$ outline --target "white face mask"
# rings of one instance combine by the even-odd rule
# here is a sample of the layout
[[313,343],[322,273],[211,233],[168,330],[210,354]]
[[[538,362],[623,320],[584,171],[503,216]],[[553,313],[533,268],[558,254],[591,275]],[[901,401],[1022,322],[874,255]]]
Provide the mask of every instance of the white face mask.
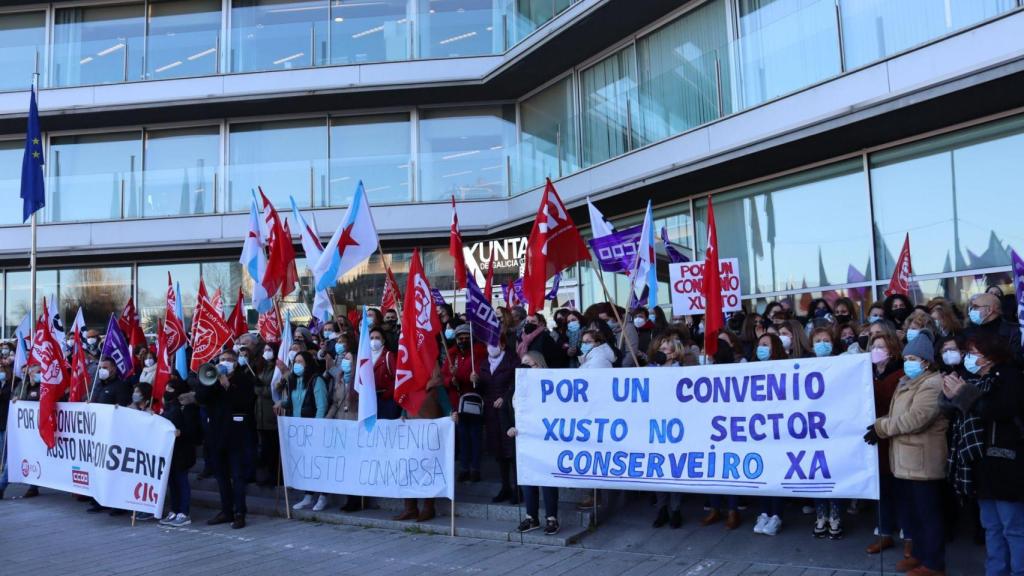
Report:
[[87,338],[86,342],[89,346],[93,346],[97,344],[97,338],[93,337],[89,338]]
[[488,345],[487,348],[488,355],[492,358],[497,358],[502,353],[502,349],[499,347]]
[[370,339],[370,346],[371,350],[375,352],[379,352],[383,348],[383,344],[382,340],[376,339]]
[[263,358],[268,361],[273,360],[274,356],[274,354],[272,350],[265,350],[263,354]]
[[293,350],[290,350],[287,355],[288,361],[289,363],[293,362],[298,352]]
[[634,326],[639,329],[643,327],[646,323],[646,319],[642,317],[637,317],[633,319]]
[[105,380],[109,378],[110,377],[110,373],[108,369],[104,368],[100,368],[97,372],[97,377],[101,380]]
[[155,363],[154,359],[150,358],[146,358],[144,362],[145,367],[150,367],[154,365]]
[[785,350],[788,351],[791,349],[792,343],[792,337],[784,334],[780,334],[779,337]]
[[946,350],[942,353],[942,358],[944,363],[948,366],[956,366],[960,364],[962,359],[961,351],[954,349]]

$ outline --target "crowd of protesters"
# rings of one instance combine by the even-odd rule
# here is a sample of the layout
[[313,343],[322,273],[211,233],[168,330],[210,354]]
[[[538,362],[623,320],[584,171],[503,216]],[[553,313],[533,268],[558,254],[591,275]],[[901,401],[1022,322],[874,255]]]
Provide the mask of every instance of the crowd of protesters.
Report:
[[[872,555],[902,543],[903,554],[895,568],[916,576],[944,573],[946,540],[957,520],[977,525],[987,547],[987,575],[1024,574],[1024,376],[1022,372],[1020,327],[1005,315],[1002,294],[994,287],[971,298],[965,309],[940,297],[916,306],[906,296],[894,295],[863,310],[847,297],[812,300],[799,317],[791,301],[769,302],[761,312],[733,313],[720,333],[717,353],[702,355],[703,323],[699,317],[670,320],[660,308],[627,310],[603,302],[583,310],[557,309],[550,317],[518,307],[498,308],[503,332],[497,347],[472,341],[469,325],[446,304],[438,307],[444,349],[419,414],[406,414],[393,399],[399,329],[396,310],[369,310],[369,331],[379,419],[453,417],[456,421],[458,482],[481,482],[485,455],[495,461],[500,488],[491,500],[525,505],[525,516],[516,530],[558,533],[558,489],[515,486],[515,415],[512,406],[516,368],[558,368],[676,367],[853,354],[867,354],[874,369],[874,399],[850,399],[874,403],[877,420],[865,423],[864,441],[878,446],[881,497],[877,505],[828,499],[810,501],[718,495],[701,498],[705,512],[699,524],[735,530],[744,524],[743,511],[753,508],[752,531],[773,537],[799,513],[808,514],[807,529],[815,538],[842,539],[844,513],[875,513],[875,536],[865,550]],[[241,337],[217,358],[218,383],[204,387],[194,374],[174,374],[164,394],[162,415],[178,429],[171,467],[168,508],[160,523],[177,526],[189,525],[189,475],[201,448],[204,466],[199,477],[217,476],[222,510],[207,523],[245,526],[247,483],[278,486],[281,480],[276,416],[355,419],[358,402],[352,383],[359,330],[343,315],[315,329],[296,328],[290,349],[283,350],[251,333]],[[150,409],[154,366],[152,354],[144,348],[135,352],[135,373],[120,376],[112,362],[100,356],[100,335],[91,329],[84,335],[94,402]],[[0,427],[5,424],[9,401],[38,398],[38,369],[29,368],[25,375],[12,374],[13,343],[0,343]],[[684,493],[654,493],[654,528],[682,526]],[[435,517],[434,501],[408,499],[396,520],[424,522]],[[336,496],[308,493],[292,507],[324,510]],[[359,511],[362,498],[341,496],[343,511]],[[597,504],[589,497],[577,505],[583,509]],[[6,470],[0,480],[0,499],[7,485]],[[89,512],[105,510],[94,501]],[[26,498],[39,493],[30,486]]]

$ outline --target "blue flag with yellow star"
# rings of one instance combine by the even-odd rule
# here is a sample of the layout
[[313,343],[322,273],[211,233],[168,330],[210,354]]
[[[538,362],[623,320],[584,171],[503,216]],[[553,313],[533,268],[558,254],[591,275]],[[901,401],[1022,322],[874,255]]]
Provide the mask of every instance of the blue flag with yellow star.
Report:
[[23,201],[23,221],[27,221],[33,213],[42,208],[45,204],[43,166],[44,162],[41,132],[34,88],[31,92],[26,140],[21,179],[21,197]]

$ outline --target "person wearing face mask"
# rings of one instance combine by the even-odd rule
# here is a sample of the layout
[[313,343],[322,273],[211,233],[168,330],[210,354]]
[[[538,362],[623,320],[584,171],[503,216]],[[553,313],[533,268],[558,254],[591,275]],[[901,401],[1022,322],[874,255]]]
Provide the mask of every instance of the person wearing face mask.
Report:
[[[784,499],[776,497],[763,497],[761,501],[761,511],[753,528],[753,533],[770,536],[776,536],[782,525],[781,515],[784,507]],[[779,336],[767,332],[758,340],[753,361],[770,361],[787,359],[787,353]]]
[[168,478],[168,513],[159,523],[164,526],[183,527],[191,524],[189,471],[196,463],[196,447],[200,441],[201,435],[199,411],[195,401],[195,394],[177,371],[172,369],[171,374],[164,392],[162,417],[170,421],[175,427],[175,438]]
[[580,347],[581,357],[580,369],[599,368],[612,368],[615,355],[611,348],[605,340],[605,336],[602,332],[595,330],[589,330],[583,334]]
[[380,327],[382,331],[381,332],[384,337],[384,343],[387,348],[392,351],[397,350],[398,341],[400,334],[399,318],[396,310],[392,309],[387,309],[383,315],[383,321]]
[[963,378],[967,373],[963,366],[963,342],[961,338],[952,335],[941,337],[938,341],[938,355],[939,360],[938,365],[939,371],[944,374],[955,374]]
[[927,307],[937,330],[937,334],[941,336],[960,336],[963,330],[963,324],[959,315],[959,309],[954,306],[951,302],[943,298],[934,298],[927,303]]
[[965,339],[970,340],[984,334],[993,335],[1006,341],[1010,349],[1013,359],[1019,366],[1022,362],[1021,349],[1021,335],[1019,326],[1015,323],[1009,322],[1002,316],[1000,300],[994,295],[987,293],[981,293],[971,297],[968,309],[969,326],[963,331]]
[[138,378],[138,382],[141,383],[152,385],[154,381],[157,367],[154,355],[147,353],[139,356],[142,358],[141,363],[142,368]]
[[141,411],[151,411],[150,407],[152,395],[152,388],[151,384],[141,382],[133,388],[131,402],[129,408]]
[[249,370],[239,369],[235,352],[231,349],[226,349],[219,356],[217,382],[209,386],[197,386],[196,399],[206,410],[209,426],[205,441],[213,457],[215,475],[217,479],[221,508],[217,515],[207,521],[208,525],[228,523],[235,529],[244,528],[247,510],[246,501],[246,482],[251,466],[250,460],[255,429],[254,415],[255,395],[255,380]]
[[813,351],[805,331],[797,320],[788,320],[778,326],[778,336],[788,357],[793,359],[810,357],[814,355]]
[[902,327],[907,343],[916,338],[923,332],[929,332],[934,341],[934,335],[938,332],[931,317],[926,311],[919,309],[914,309],[904,322]]
[[518,491],[513,489],[511,473],[514,456],[514,441],[503,432],[501,413],[510,391],[514,387],[515,372],[518,362],[515,356],[506,352],[506,342],[502,336],[497,346],[487,345],[486,349],[487,355],[483,362],[477,364],[475,373],[470,376],[483,400],[483,414],[486,431],[487,451],[498,461],[501,484],[500,490],[491,500],[495,503],[510,501],[514,504],[518,503]]
[[[814,506],[816,518],[812,530],[814,537],[819,539],[827,537],[831,540],[837,540],[843,537],[842,518],[842,510],[841,501],[836,499],[815,499]],[[832,330],[821,327],[814,329],[811,335],[812,349],[815,357],[820,358],[833,356],[837,353]]]
[[842,297],[835,300],[833,307],[833,317],[837,325],[842,325],[860,321],[856,305],[849,297]]
[[851,323],[840,324],[837,328],[839,353],[842,355],[849,355],[858,354],[866,352],[866,346],[861,347],[858,336],[860,332],[859,328],[855,323]]
[[[356,420],[358,415],[358,395],[354,389],[354,375],[355,355],[358,350],[358,343],[351,333],[346,332],[333,341],[328,352],[328,372],[324,374],[325,378],[329,377],[334,384],[328,386],[329,396],[332,400],[326,414],[327,419]],[[349,495],[342,495],[345,499],[345,503],[340,509],[345,512],[353,512],[361,510],[362,498]]]
[[953,419],[949,458],[953,488],[962,499],[977,498],[982,524],[985,530],[986,559],[986,575],[1024,574],[1024,422],[1024,378],[1014,361],[1006,341],[993,334],[982,333],[967,341],[964,365],[969,377],[948,374],[943,379],[942,411]]
[[386,334],[382,329],[374,327],[369,331],[371,358],[373,364],[377,401],[377,415],[379,419],[397,419],[401,413],[401,409],[395,401],[393,395],[395,386],[396,354],[386,347]]
[[[905,322],[912,312],[913,306],[909,299],[905,295],[899,294],[894,294],[887,297],[883,303],[884,318],[890,321],[898,327],[902,328]],[[900,334],[901,338],[905,338],[904,334]]]
[[[33,364],[26,368],[25,378],[21,379],[21,383],[15,390],[11,402],[15,403],[20,399],[35,401],[39,401],[39,389],[42,379],[39,364]],[[39,495],[39,490],[37,486],[30,485],[22,497],[25,498],[31,498]],[[5,467],[5,474],[3,482],[6,483],[6,464]],[[98,506],[94,499],[92,502]]]
[[896,563],[896,570],[915,576],[928,576],[943,573],[945,568],[945,545],[944,520],[941,510],[947,454],[947,419],[941,414],[938,397],[942,394],[943,378],[935,369],[934,346],[931,333],[922,332],[918,337],[907,343],[903,350],[904,372],[891,401],[888,415],[878,417],[864,436],[865,442],[875,444],[881,439],[891,439],[889,458],[894,478],[895,498],[901,526],[909,529],[913,539],[911,555]]
[[92,391],[90,401],[94,403],[112,405],[127,406],[131,403],[132,391],[132,386],[120,378],[116,365],[110,358],[103,357],[100,361]]
[[533,351],[541,353],[545,358],[546,363],[553,368],[565,368],[568,363],[568,358],[563,350],[554,340],[547,329],[547,324],[543,314],[535,313],[526,317],[523,324],[523,331],[519,343],[516,348],[517,356],[522,357],[526,352]]
[[0,450],[5,456],[0,462],[0,501],[8,485],[8,472],[6,462],[6,430],[8,414],[13,396],[14,381],[12,367],[10,363],[2,361],[10,355],[10,347],[6,343],[1,346],[9,352],[7,356],[0,355]]
[[[545,511],[544,535],[554,535],[558,533],[560,528],[558,517],[558,488],[554,487],[521,486],[526,512],[526,516],[516,528],[516,532],[525,533],[541,528],[539,517],[540,499],[543,498]],[[504,414],[503,427],[507,436],[513,440],[517,435],[517,430],[515,426],[515,415],[510,397],[514,391],[514,383],[503,405],[505,409]],[[529,369],[548,368],[544,357],[536,352],[529,352],[521,357],[519,368]]]
[[[285,381],[286,391],[283,395],[285,407],[289,416],[296,418],[325,418],[328,407],[328,397],[327,386],[317,369],[313,354],[309,352],[301,352],[296,357],[292,365],[291,373]],[[327,495],[307,492],[302,500],[292,506],[293,510],[303,510],[312,506],[313,511],[320,511],[327,507]]]
[[575,311],[571,311],[567,316],[567,320],[565,328],[565,337],[562,343],[563,350],[568,360],[568,368],[577,368],[579,365],[579,348],[583,331],[584,320],[582,315]]
[[[462,396],[470,393],[479,394],[472,377],[474,366],[478,372],[487,361],[486,347],[478,342],[471,348],[470,324],[459,324],[455,331],[455,345],[448,349],[449,362],[445,362],[442,367],[442,377],[448,389],[457,392],[452,405],[457,407]],[[481,480],[480,469],[480,460],[482,451],[483,415],[460,413],[456,428],[457,433],[460,471],[456,479],[460,482],[477,482]]]
[[645,308],[641,307],[634,310],[631,321],[635,330],[637,331],[637,339],[638,351],[645,351],[649,348],[654,329],[654,324],[650,320],[649,311]]
[[[871,339],[868,348],[873,368],[873,395],[876,417],[888,416],[893,395],[900,380],[904,377],[903,366],[899,354],[900,346],[899,339],[889,323],[886,321],[877,323],[878,331]],[[894,538],[899,532],[898,517],[893,489],[893,478],[889,457],[889,439],[881,439],[878,443],[878,459],[880,496],[876,516],[877,539],[866,548],[867,554],[877,554],[895,545]],[[911,535],[908,528],[904,527],[904,557],[910,557]]]
[[260,355],[252,360],[251,367],[255,375],[254,384],[255,403],[254,408],[254,418],[257,436],[258,483],[263,486],[275,486],[279,485],[280,463],[280,452],[277,421],[277,416],[284,413],[280,404],[281,400],[274,387],[282,375],[275,362],[276,354],[273,345],[265,344]]

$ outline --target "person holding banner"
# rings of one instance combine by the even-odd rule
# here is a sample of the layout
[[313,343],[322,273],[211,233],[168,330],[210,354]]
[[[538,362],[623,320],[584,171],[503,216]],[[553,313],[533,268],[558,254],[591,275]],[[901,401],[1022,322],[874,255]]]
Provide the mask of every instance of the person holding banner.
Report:
[[[753,528],[753,533],[771,536],[775,536],[782,527],[782,521],[781,517],[784,506],[784,500],[779,497],[762,497],[761,502],[761,511]],[[754,361],[762,361],[783,360],[787,359],[787,352],[784,347],[781,336],[769,333],[765,333],[757,342]],[[786,328],[788,324],[782,324],[782,328]],[[802,330],[797,333],[802,336]]]
[[176,370],[172,369],[164,392],[162,417],[170,421],[176,429],[168,482],[169,508],[168,514],[159,522],[162,526],[183,527],[191,524],[190,511],[190,502],[191,492],[188,473],[196,461],[196,449],[201,437],[201,427],[198,407],[195,402],[195,394]]
[[[325,418],[328,408],[328,397],[327,386],[318,369],[313,354],[307,350],[297,354],[292,365],[292,372],[285,381],[286,393],[282,395],[285,407],[291,417],[300,418]],[[327,507],[327,498],[325,494],[307,492],[302,500],[292,506],[293,510],[303,510],[312,506],[312,511],[320,511]]]
[[125,381],[120,378],[118,370],[113,360],[104,356],[100,361],[90,401],[95,403],[112,405],[127,406],[131,403],[132,387]]
[[931,333],[923,332],[903,348],[904,374],[892,398],[888,415],[881,416],[869,427],[863,439],[871,445],[882,439],[891,439],[889,459],[893,474],[897,508],[901,526],[908,528],[913,540],[912,555],[896,563],[896,569],[914,576],[929,576],[942,573],[945,567],[944,519],[941,510],[947,454],[947,421],[940,411],[938,399],[942,392],[943,378],[935,369],[934,346]]
[[[539,498],[543,496],[546,518],[544,530],[545,535],[556,535],[560,528],[558,517],[558,487],[521,486],[527,514],[515,530],[520,533],[525,533],[540,528],[539,515]],[[540,353],[531,351],[522,356],[520,367],[528,369],[548,368],[545,359]],[[508,421],[507,436],[514,439],[517,434],[510,393],[506,407],[506,417]]]
[[372,328],[369,333],[371,356],[373,366],[377,400],[377,419],[395,419],[399,417],[401,410],[394,399],[394,393],[396,374],[396,353],[387,345],[388,335],[384,326]]
[[[873,387],[876,418],[887,415],[893,395],[899,382],[904,376],[902,363],[899,356],[900,343],[895,331],[887,320],[879,320],[872,324],[871,329],[876,332],[867,345],[873,367]],[[878,445],[879,467],[879,497],[876,528],[878,538],[866,548],[867,554],[877,554],[895,545],[894,537],[899,531],[893,488],[893,478],[889,460],[889,440],[879,440]],[[907,558],[910,554],[910,529],[904,529],[905,547],[904,553]]]
[[0,350],[5,350],[6,354],[0,353],[0,452],[4,453],[0,461],[0,500],[2,500],[8,484],[8,472],[6,462],[6,431],[8,415],[13,394],[13,385],[14,381],[13,372],[10,362],[6,362],[11,358],[10,349],[6,342],[0,345]]
[[275,378],[281,378],[275,362],[276,353],[272,344],[263,345],[260,354],[254,357],[250,366],[256,377],[254,381],[255,402],[254,409],[254,417],[257,434],[257,450],[259,466],[263,476],[258,484],[266,486],[277,486],[280,462],[280,446],[278,436],[275,392],[274,394]]

